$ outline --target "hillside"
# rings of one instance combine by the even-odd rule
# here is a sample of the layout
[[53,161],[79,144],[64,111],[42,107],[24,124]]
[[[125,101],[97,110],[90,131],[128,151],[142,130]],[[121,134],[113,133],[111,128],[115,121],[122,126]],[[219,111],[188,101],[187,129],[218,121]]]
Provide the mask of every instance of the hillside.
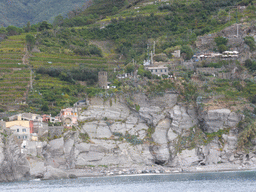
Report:
[[4,26],[12,25],[21,27],[25,25],[29,20],[33,24],[46,20],[49,21],[53,21],[53,18],[60,14],[67,15],[68,12],[82,7],[86,1],[82,0],[60,0],[56,1],[44,0],[21,0],[23,1],[17,0],[0,1],[0,24]]
[[27,65],[23,62],[23,58],[25,54],[26,50],[25,41],[25,35],[21,35],[17,36],[13,36],[4,41],[0,45],[0,69],[1,67],[0,73],[1,77],[0,84],[1,89],[0,94],[0,104],[5,107],[0,110],[4,110],[7,105],[7,109],[13,110],[12,106],[16,104],[21,105],[26,101],[26,97],[28,94],[28,90],[30,78],[30,71]]
[[[75,120],[69,128],[62,118],[63,127],[54,126],[49,129],[60,130],[41,134],[38,138],[39,152],[35,144],[26,148],[30,156],[27,161],[36,162],[42,167],[38,175],[33,175],[47,178],[52,170],[73,171],[77,174],[77,169],[95,168],[96,172],[102,168],[128,168],[136,174],[155,166],[154,171],[159,172],[164,169],[168,172],[178,168],[182,171],[209,171],[209,168],[223,170],[246,168],[250,169],[255,168],[256,160],[256,16],[256,0],[187,0],[175,1],[124,0],[118,1],[95,0],[90,7],[67,18],[61,16],[55,17],[53,26],[46,22],[41,22],[24,29],[19,29],[11,27],[1,28],[0,61],[0,93],[1,111],[28,112],[40,114],[49,114],[54,117],[64,108],[73,107],[76,102],[83,99],[82,105],[76,104]],[[74,117],[68,113],[66,120]],[[60,123],[58,115],[54,123]],[[44,162],[48,162],[47,170]]]
[[[40,23],[33,26],[40,32],[22,34],[23,38],[28,34],[33,34],[35,39],[34,49],[27,54],[27,67],[33,68],[33,92],[28,92],[29,103],[28,111],[41,111],[44,105],[47,111],[56,114],[61,107],[72,105],[77,100],[84,97],[86,93],[93,96],[103,91],[96,88],[98,71],[105,70],[109,72],[109,81],[120,86],[115,76],[125,71],[132,72],[139,68],[143,61],[149,58],[148,52],[153,51],[154,41],[156,55],[166,55],[155,60],[168,62],[169,70],[181,77],[192,78],[191,74],[195,71],[198,66],[207,66],[208,64],[194,64],[193,69],[180,66],[174,71],[172,67],[190,58],[195,54],[204,51],[217,51],[218,47],[215,46],[214,37],[206,46],[199,46],[201,37],[214,34],[237,22],[249,23],[242,28],[249,29],[249,25],[253,25],[255,7],[251,1],[195,1],[196,0],[174,2],[162,1],[157,2],[149,1],[109,1],[99,0],[93,2],[90,7],[77,14],[65,19],[61,17],[56,18],[54,28],[46,23]],[[171,51],[177,48],[181,49],[182,59],[173,59]],[[8,46],[9,39],[18,38],[18,36],[9,36],[7,40],[3,41],[2,45]],[[237,49],[230,40],[225,49]],[[251,50],[243,48],[238,51],[245,55]],[[243,42],[245,32],[238,42]],[[253,94],[249,93],[246,99],[251,98]],[[152,78],[148,74],[144,72],[144,76]],[[244,60],[240,60],[241,66],[243,67]],[[243,43],[239,47],[248,46]],[[218,63],[218,67],[226,65]],[[218,33],[222,36],[229,37],[224,34]],[[2,64],[6,64],[3,60]],[[217,64],[209,64],[213,66]]]

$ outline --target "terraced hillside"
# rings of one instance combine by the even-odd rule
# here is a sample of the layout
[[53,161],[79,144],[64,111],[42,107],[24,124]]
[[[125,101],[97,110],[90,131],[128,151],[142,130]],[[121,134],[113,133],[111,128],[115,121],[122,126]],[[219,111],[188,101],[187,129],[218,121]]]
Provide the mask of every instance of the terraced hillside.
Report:
[[[33,91],[29,92],[28,102],[29,106],[28,111],[34,112],[43,110],[51,113],[52,114],[58,113],[62,107],[68,107],[78,100],[84,98],[88,82],[86,81],[86,77],[92,73],[94,74],[93,78],[94,82],[97,82],[97,71],[102,70],[113,72],[114,68],[122,67],[124,64],[124,60],[112,59],[117,57],[117,55],[113,53],[107,52],[103,49],[103,56],[101,57],[96,55],[86,56],[77,55],[73,53],[56,53],[56,46],[46,47],[38,45],[42,52],[31,52],[29,55],[29,64],[33,69],[34,73],[33,84]],[[48,53],[54,51],[54,53]],[[77,80],[75,83],[74,79]]]
[[83,65],[89,68],[105,68],[106,59],[105,58],[97,57],[89,57],[77,56],[73,56],[62,54],[55,54],[37,53],[32,53],[32,57],[30,57],[30,63],[35,69],[43,66],[44,67],[56,67],[67,68],[67,69],[75,67],[79,67],[79,65]]
[[28,92],[30,77],[30,71],[27,64],[23,64],[22,60],[24,56],[26,51],[25,46],[25,34],[17,36],[11,36],[6,40],[2,41],[0,44],[0,78],[1,76],[0,83],[0,102],[2,106],[15,105],[19,105],[23,102],[26,101],[26,97]]

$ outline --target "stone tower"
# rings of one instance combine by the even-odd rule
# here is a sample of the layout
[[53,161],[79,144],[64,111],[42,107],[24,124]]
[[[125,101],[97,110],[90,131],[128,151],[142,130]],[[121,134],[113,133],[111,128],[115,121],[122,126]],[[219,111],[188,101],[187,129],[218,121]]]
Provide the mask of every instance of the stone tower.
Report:
[[98,82],[100,87],[104,89],[107,89],[107,72],[105,71],[100,71],[98,74]]

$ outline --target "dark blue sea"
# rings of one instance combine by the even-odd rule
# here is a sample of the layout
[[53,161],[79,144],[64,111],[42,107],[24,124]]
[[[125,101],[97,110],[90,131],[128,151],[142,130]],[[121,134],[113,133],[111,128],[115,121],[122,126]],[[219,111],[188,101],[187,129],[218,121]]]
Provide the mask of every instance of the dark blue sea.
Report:
[[252,192],[256,191],[256,171],[246,171],[242,172],[231,172],[209,173],[187,173],[167,175],[146,175],[124,176],[100,177],[57,180],[44,181],[36,180],[23,182],[1,183],[0,186],[0,192],[26,192],[79,192],[131,192],[230,192]]

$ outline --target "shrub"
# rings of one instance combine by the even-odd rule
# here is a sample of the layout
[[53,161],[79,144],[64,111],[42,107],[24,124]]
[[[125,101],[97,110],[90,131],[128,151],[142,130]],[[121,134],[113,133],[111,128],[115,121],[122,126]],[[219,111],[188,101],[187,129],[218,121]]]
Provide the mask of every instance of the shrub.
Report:
[[190,60],[193,56],[193,51],[190,46],[186,45],[185,45],[181,47],[181,53],[185,53],[185,60]]
[[249,69],[251,71],[252,71],[256,70],[256,62],[249,59],[248,59],[246,60],[245,61],[245,67]]
[[255,51],[256,49],[256,47],[254,39],[252,36],[247,36],[244,38],[244,42],[250,47],[250,51]]
[[89,135],[86,133],[79,133],[79,138],[84,142],[88,142],[90,139]]
[[136,111],[139,111],[140,110],[140,106],[136,104],[135,103],[135,107]]
[[125,137],[126,141],[130,142],[132,145],[136,145],[143,144],[143,141],[139,139],[138,139],[136,135],[131,135],[128,133],[126,133],[124,137]]
[[223,37],[219,36],[220,37],[216,37],[214,40],[217,46],[219,47],[221,45],[227,45],[228,39],[227,39]]
[[226,45],[223,44],[218,46],[218,51],[221,53],[227,50],[227,49]]
[[238,143],[238,149],[243,150],[241,149],[245,150],[248,150],[248,146],[249,148],[251,144],[251,139],[253,139],[256,135],[256,121],[252,121],[254,122],[249,123],[249,125],[247,125],[243,131],[239,134]]

